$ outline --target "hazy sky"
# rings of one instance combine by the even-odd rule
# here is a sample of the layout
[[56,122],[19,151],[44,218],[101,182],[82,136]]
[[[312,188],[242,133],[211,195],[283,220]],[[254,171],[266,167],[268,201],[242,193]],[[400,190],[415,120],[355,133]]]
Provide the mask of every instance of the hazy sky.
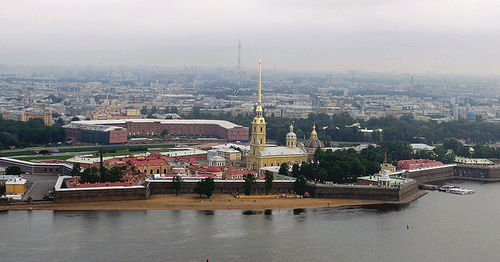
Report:
[[255,67],[259,56],[263,57],[264,65],[285,69],[294,69],[336,71],[356,70],[410,72],[426,72],[488,74],[500,74],[500,1],[462,0],[449,1],[431,0],[406,1],[366,0],[311,1],[307,0],[266,1],[176,0],[161,1],[151,0],[134,1],[124,0],[35,0],[31,1],[15,0],[0,0],[0,64],[118,65],[209,66],[232,66],[237,64],[237,42],[241,38],[242,48],[242,62],[245,67]]

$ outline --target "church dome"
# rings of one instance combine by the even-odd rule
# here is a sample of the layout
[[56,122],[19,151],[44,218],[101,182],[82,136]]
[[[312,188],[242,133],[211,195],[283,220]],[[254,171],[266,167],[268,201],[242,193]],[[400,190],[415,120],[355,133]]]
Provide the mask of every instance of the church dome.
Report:
[[309,139],[304,143],[305,147],[310,148],[315,148],[320,147],[320,148],[324,147],[324,143],[321,141],[317,139]]
[[317,135],[316,128],[315,124],[314,124],[310,139],[307,140],[304,145],[305,145],[306,148],[315,148],[320,147],[320,148],[324,147],[324,143],[320,140],[319,140]]

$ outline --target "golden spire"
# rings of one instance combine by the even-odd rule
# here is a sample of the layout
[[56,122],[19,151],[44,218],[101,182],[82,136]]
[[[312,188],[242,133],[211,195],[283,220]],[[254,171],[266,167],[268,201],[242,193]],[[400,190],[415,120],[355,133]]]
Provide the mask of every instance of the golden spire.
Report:
[[262,58],[259,58],[259,71],[258,88],[258,103],[256,108],[256,112],[258,117],[262,117],[263,113],[263,109],[261,104],[262,100],[261,91],[261,74],[262,70],[261,66],[262,62]]
[[318,138],[316,130],[316,126],[314,122],[312,133],[311,131],[311,139],[315,140],[319,139]]
[[262,62],[262,58],[259,58],[259,70],[258,87],[258,104],[260,105],[262,101],[261,98],[261,74],[262,70],[261,68]]
[[293,132],[294,128],[292,123],[289,128],[290,132]]

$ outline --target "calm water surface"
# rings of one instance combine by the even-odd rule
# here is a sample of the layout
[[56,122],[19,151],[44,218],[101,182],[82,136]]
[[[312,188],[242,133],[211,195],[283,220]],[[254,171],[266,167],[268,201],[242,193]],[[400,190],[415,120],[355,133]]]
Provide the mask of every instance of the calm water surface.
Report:
[[329,208],[256,212],[228,211],[103,211],[77,212],[55,211],[20,211],[0,212],[0,261],[204,261],[208,258],[212,261],[458,261],[500,261],[500,184],[461,183],[461,186],[476,190],[476,195],[461,196],[438,192],[432,192],[406,207],[395,210],[352,208]]

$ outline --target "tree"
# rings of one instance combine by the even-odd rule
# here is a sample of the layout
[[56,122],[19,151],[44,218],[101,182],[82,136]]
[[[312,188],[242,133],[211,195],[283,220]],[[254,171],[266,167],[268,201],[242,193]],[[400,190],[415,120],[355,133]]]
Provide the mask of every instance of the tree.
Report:
[[176,196],[178,196],[178,194],[182,188],[182,185],[183,181],[181,177],[179,176],[175,176],[172,181],[171,187],[176,190]]
[[13,175],[18,176],[22,174],[22,171],[20,167],[16,166],[11,166],[6,168],[5,173],[7,175]]
[[64,122],[62,118],[58,118],[55,123],[55,126],[60,127],[62,127],[64,124]]
[[289,174],[289,167],[287,163],[282,163],[279,170],[278,174],[285,176],[288,176]]
[[100,178],[99,173],[99,169],[96,167],[94,166],[90,168],[86,168],[82,173],[80,179],[80,183],[95,183],[99,182]]
[[[109,171],[109,174],[106,180],[101,182],[119,182],[123,176],[123,171],[121,168],[114,166],[116,167],[112,167]],[[102,181],[102,178],[101,179]]]
[[269,171],[266,170],[265,173],[265,186],[266,196],[272,189],[274,177],[273,173]]
[[294,165],[292,167],[292,175],[293,177],[298,178],[300,174],[300,167],[298,163],[294,163]]
[[194,193],[200,194],[200,198],[202,194],[206,195],[209,199],[215,189],[215,183],[213,179],[213,178],[208,177],[208,178],[203,179],[197,183],[194,189]]
[[80,163],[74,163],[71,172],[71,176],[80,176],[81,172],[81,167]]
[[245,195],[250,195],[253,191],[253,186],[254,184],[256,179],[254,175],[252,174],[247,174],[243,176],[244,180],[244,191]]
[[294,190],[297,195],[304,195],[304,194],[306,191],[306,181],[305,177],[301,175],[295,180],[294,185]]
[[164,129],[163,131],[162,129],[161,136],[164,137],[169,135],[169,133],[167,129]]

